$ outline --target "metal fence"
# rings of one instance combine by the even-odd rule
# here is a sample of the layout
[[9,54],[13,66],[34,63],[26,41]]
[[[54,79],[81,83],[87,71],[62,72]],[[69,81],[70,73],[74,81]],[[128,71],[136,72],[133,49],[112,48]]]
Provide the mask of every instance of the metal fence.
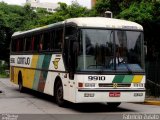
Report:
[[158,58],[157,60],[150,62],[146,62],[146,75],[147,79],[146,82],[147,96],[149,96],[160,97],[160,63]]

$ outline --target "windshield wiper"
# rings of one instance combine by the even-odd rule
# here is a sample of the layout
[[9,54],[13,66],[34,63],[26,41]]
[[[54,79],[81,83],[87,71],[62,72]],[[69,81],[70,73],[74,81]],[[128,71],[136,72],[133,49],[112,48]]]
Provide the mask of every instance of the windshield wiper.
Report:
[[129,74],[133,74],[133,71],[132,71],[127,63],[124,63],[124,64],[128,70]]
[[[129,66],[124,58],[122,58],[121,62],[118,57],[118,66],[120,64],[124,64],[124,65],[128,70],[129,74],[133,74],[133,72]],[[120,62],[119,63],[119,61],[120,61]]]
[[[133,71],[132,71],[127,63],[127,61],[126,63],[123,59],[123,62],[122,60],[120,64],[124,64],[124,65],[128,70],[129,74],[133,74]],[[119,65],[119,64],[118,63],[118,65]]]

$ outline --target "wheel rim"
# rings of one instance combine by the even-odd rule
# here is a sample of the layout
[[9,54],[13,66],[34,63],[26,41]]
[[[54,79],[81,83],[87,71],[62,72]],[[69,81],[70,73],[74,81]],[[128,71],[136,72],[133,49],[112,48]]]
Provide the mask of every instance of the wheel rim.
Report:
[[22,83],[20,81],[19,85],[19,89],[21,92],[22,88]]
[[57,100],[58,102],[62,102],[63,98],[63,90],[62,86],[59,86],[57,90]]

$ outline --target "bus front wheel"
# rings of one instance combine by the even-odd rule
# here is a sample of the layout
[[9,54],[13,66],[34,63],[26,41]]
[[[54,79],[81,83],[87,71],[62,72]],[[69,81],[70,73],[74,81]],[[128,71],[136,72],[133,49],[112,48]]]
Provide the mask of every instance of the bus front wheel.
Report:
[[61,81],[59,80],[56,84],[55,92],[55,96],[56,102],[60,107],[64,106],[63,92],[63,87]]

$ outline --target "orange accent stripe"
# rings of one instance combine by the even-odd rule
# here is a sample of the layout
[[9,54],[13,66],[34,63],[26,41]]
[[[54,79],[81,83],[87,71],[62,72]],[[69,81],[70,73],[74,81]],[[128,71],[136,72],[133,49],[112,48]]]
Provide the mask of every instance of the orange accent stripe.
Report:
[[31,66],[32,68],[36,68],[38,60],[39,55],[33,55],[32,60]]
[[135,75],[133,78],[132,83],[140,83],[142,80],[143,79],[143,75]]

